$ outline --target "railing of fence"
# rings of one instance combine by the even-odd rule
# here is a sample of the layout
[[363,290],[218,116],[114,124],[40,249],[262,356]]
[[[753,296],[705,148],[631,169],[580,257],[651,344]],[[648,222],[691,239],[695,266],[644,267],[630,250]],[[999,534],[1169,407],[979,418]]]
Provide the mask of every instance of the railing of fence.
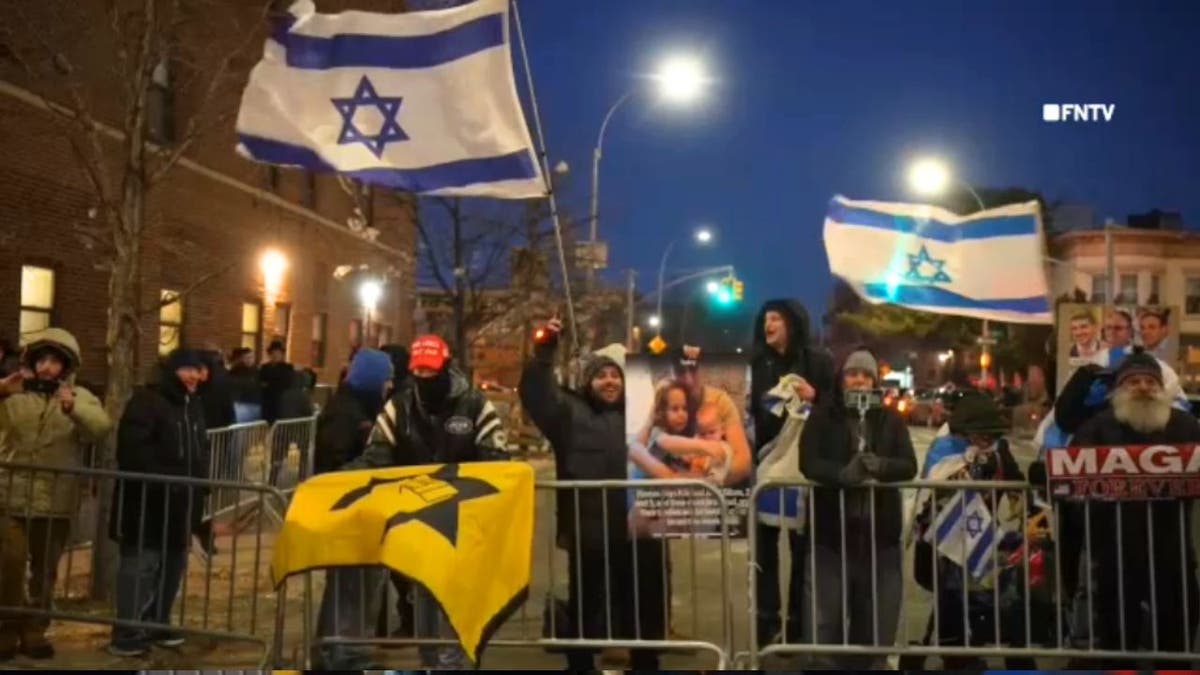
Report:
[[[48,635],[60,644],[81,626],[92,626],[87,635],[95,642],[97,625],[113,628],[108,638],[116,655],[134,656],[155,645],[178,649],[184,638],[228,643],[226,657],[266,666],[273,637],[269,632],[288,597],[287,588],[272,589],[269,573],[269,543],[275,535],[274,525],[261,518],[227,533],[217,532],[207,540],[210,548],[199,564],[188,562],[194,538],[203,531],[206,502],[226,503],[223,493],[232,491],[234,504],[247,492],[261,508],[285,509],[287,499],[275,488],[227,480],[0,462],[0,610],[5,630],[18,631],[26,644],[47,636],[53,620],[59,622]],[[117,541],[116,577],[109,582],[110,600],[97,600],[88,592],[95,546],[65,549],[71,530],[95,531],[95,524],[46,507],[40,496],[58,491],[70,492],[89,482],[103,485],[113,496],[111,504],[98,506],[109,516],[109,536]]]
[[[733,638],[732,579],[727,522],[687,539],[630,538],[628,510],[632,490],[700,494],[708,504],[716,503],[725,514],[725,499],[720,490],[702,481],[545,481],[537,484],[534,566],[528,597],[495,632],[481,661],[486,668],[490,654],[503,650],[505,658],[532,668],[560,668],[563,656],[579,667],[603,650],[629,649],[632,667],[656,665],[660,655],[704,653],[703,667],[721,669],[727,667]],[[455,653],[453,636],[422,589],[381,568],[351,568],[308,573],[314,593],[299,644],[287,639],[275,649],[280,654],[310,654],[312,667],[366,669],[395,658],[383,649],[416,645],[422,662],[435,668],[461,664],[463,656]],[[706,583],[699,571],[704,567],[717,568],[716,583]],[[294,639],[294,628],[280,624],[276,634]],[[673,628],[691,634],[681,638]]]
[[[751,503],[767,492],[798,488],[806,524],[786,579],[803,587],[791,602],[778,600],[778,578],[763,579],[764,538],[779,537],[779,530],[750,527],[748,589],[751,611],[750,668],[769,656],[803,656],[816,667],[879,668],[889,654],[906,658],[941,657],[944,668],[974,667],[985,657],[1001,657],[1013,668],[1033,668],[1037,657],[1065,658],[1085,667],[1123,666],[1141,661],[1184,664],[1193,660],[1198,603],[1189,501],[1048,503],[1043,491],[1022,482],[929,480],[832,488],[801,480],[764,482],[754,488]],[[779,606],[778,625],[769,615]],[[757,523],[758,509],[752,505],[751,518]]]

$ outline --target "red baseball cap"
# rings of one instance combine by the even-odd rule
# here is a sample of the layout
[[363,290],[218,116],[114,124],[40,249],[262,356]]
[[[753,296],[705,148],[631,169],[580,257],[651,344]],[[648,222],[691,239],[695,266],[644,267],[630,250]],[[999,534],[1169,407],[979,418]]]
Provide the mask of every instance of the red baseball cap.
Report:
[[423,335],[417,337],[411,345],[409,361],[409,371],[421,368],[425,368],[439,371],[443,369],[450,359],[450,349],[446,342],[437,335]]

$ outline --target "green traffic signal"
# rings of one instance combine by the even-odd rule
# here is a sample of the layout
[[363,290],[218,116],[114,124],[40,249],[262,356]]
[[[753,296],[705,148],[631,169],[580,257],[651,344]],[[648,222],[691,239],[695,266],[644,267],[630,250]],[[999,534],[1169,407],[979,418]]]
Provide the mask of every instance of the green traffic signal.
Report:
[[716,295],[718,304],[727,305],[732,304],[733,300],[733,296],[728,288],[721,288]]

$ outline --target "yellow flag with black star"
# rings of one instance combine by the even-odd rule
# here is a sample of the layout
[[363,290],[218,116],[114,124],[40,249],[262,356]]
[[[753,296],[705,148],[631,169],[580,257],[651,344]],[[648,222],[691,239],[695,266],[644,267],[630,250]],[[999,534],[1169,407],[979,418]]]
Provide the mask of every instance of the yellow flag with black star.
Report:
[[296,491],[275,547],[271,570],[277,586],[289,575],[306,570],[343,566],[383,565],[426,587],[443,608],[466,653],[477,663],[480,650],[491,633],[525,599],[531,574],[534,515],[534,470],[525,462],[483,462],[326,473],[302,483]]

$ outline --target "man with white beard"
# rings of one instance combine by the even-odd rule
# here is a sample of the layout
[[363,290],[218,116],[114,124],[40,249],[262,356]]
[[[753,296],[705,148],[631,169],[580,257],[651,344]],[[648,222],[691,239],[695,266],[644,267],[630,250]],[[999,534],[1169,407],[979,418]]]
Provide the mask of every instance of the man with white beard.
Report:
[[[1200,614],[1200,596],[1197,592],[1189,500],[1173,499],[1156,501],[1090,502],[1090,540],[1086,545],[1096,566],[1096,583],[1091,590],[1095,609],[1095,648],[1105,650],[1187,652]],[[1072,440],[1072,446],[1085,447],[1200,444],[1200,423],[1192,415],[1172,407],[1172,396],[1165,390],[1163,371],[1157,359],[1139,350],[1124,358],[1115,375],[1110,408],[1082,424]],[[1137,662],[1115,662],[1105,668],[1136,668]],[[1063,537],[1082,543],[1086,534],[1076,531]],[[1155,664],[1159,669],[1173,665],[1169,662]]]

